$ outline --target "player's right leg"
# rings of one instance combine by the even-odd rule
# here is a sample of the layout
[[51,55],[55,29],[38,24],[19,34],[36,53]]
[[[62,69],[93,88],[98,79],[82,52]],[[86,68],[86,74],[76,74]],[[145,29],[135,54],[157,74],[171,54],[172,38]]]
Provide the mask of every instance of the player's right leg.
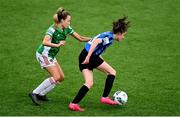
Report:
[[69,109],[75,111],[80,111],[80,112],[85,110],[81,108],[80,107],[78,103],[84,98],[84,97],[89,90],[93,85],[93,74],[92,70],[86,69],[82,70],[82,72],[85,80],[85,84],[81,87],[79,91],[73,100],[69,105]]

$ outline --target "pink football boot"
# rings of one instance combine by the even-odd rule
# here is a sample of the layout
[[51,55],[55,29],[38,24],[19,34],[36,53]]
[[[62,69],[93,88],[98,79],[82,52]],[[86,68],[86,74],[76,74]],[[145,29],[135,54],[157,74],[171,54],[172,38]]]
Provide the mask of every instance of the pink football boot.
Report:
[[73,111],[77,111],[82,112],[85,110],[81,108],[80,107],[78,104],[70,103],[69,105],[69,109]]
[[113,105],[119,105],[119,103],[110,99],[109,97],[101,97],[100,102],[104,104]]

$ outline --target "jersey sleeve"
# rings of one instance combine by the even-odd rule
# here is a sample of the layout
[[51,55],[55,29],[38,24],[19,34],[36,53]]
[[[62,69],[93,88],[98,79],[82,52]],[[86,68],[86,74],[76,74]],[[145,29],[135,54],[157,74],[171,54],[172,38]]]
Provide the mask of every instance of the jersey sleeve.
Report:
[[74,32],[74,31],[70,25],[68,28],[68,32],[71,36]]
[[52,37],[54,32],[55,32],[55,29],[52,27],[48,28],[48,30],[46,31],[46,35],[48,35]]
[[105,45],[110,43],[108,34],[107,33],[103,33],[101,34],[97,37],[97,38],[102,40],[102,44]]

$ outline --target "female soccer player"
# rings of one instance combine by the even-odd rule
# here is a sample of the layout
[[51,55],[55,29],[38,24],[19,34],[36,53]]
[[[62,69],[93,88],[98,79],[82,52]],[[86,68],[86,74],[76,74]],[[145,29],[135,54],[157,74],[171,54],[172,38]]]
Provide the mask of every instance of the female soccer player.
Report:
[[107,78],[106,80],[103,94],[100,100],[101,103],[106,104],[113,105],[117,105],[118,103],[110,99],[108,96],[110,92],[113,85],[114,80],[116,75],[116,71],[104,60],[99,56],[106,50],[107,46],[108,47],[112,44],[114,40],[120,41],[123,40],[129,26],[129,22],[127,21],[127,17],[124,17],[124,18],[117,20],[119,21],[113,22],[113,27],[112,31],[108,32],[105,32],[98,35],[85,44],[85,48],[82,51],[79,56],[79,68],[83,75],[85,80],[85,84],[82,86],[72,102],[70,102],[69,107],[70,110],[77,111],[85,111],[78,104],[86,94],[93,85],[93,69],[96,68],[101,71],[107,74]]
[[67,35],[69,34],[75,38],[76,39],[82,42],[91,40],[89,39],[91,38],[81,36],[70,27],[71,16],[70,16],[69,12],[64,9],[65,8],[60,7],[57,11],[57,13],[53,16],[54,22],[54,24],[48,28],[42,43],[36,52],[36,57],[42,68],[44,68],[50,75],[50,77],[49,77],[42,82],[39,86],[30,93],[28,93],[34,104],[39,105],[40,105],[39,100],[43,100],[44,101],[48,100],[46,96],[46,94],[54,88],[58,83],[63,81],[64,79],[64,75],[63,70],[62,70],[60,65],[57,61],[55,57],[58,52],[60,48],[60,47],[65,45],[65,40]]

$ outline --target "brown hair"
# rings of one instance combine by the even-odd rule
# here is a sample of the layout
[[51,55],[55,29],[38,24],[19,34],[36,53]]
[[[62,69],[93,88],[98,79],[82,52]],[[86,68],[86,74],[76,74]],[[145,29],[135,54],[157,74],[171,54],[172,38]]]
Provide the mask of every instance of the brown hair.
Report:
[[60,7],[60,9],[59,7],[56,13],[57,14],[54,14],[53,18],[55,23],[61,22],[62,18],[64,21],[66,19],[68,15],[69,15],[71,14],[62,7]]
[[112,30],[114,34],[118,33],[119,31],[122,35],[122,33],[127,32],[128,26],[129,28],[129,23],[131,22],[127,21],[127,16],[125,16],[121,19],[117,19],[119,20],[115,22],[113,22],[113,29]]

